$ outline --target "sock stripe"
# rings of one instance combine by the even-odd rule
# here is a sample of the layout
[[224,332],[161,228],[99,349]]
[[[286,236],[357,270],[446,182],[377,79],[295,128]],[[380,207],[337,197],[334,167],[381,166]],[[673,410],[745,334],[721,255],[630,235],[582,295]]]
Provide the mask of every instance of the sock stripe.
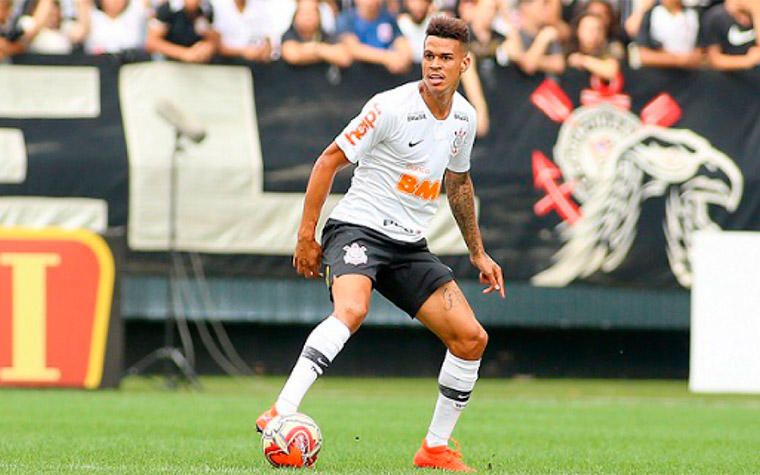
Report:
[[470,397],[472,391],[462,391],[458,390],[439,384],[439,390],[442,395],[447,398],[457,402],[464,403],[468,401]]
[[324,372],[329,366],[331,362],[323,353],[316,349],[310,346],[304,346],[301,356],[311,361],[315,364]]

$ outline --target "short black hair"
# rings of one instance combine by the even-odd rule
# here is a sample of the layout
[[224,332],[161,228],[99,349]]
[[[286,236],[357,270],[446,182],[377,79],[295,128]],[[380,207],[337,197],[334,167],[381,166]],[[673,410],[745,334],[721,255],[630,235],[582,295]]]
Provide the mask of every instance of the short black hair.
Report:
[[460,19],[443,15],[436,15],[431,20],[426,30],[426,35],[457,40],[467,50],[469,49],[470,33],[467,23]]

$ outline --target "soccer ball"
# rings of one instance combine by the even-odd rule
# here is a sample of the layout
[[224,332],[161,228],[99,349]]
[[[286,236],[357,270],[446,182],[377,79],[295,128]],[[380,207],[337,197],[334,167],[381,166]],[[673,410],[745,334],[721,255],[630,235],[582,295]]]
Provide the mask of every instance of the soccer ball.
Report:
[[275,467],[312,467],[316,461],[322,444],[322,437],[320,429],[313,419],[302,413],[275,416],[267,425],[262,435],[262,447],[265,458]]

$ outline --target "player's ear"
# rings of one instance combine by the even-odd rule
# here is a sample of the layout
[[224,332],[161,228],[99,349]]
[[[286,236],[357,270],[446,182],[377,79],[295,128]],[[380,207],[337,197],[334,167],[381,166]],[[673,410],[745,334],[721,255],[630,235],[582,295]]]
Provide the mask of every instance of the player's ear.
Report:
[[471,63],[471,57],[469,52],[465,52],[465,56],[462,62],[461,63],[460,70],[460,74],[462,74],[470,67]]

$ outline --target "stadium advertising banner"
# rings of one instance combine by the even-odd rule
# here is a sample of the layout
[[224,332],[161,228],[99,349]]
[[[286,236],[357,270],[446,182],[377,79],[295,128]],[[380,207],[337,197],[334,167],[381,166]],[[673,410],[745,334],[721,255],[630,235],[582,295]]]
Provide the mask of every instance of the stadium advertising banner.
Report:
[[95,388],[102,385],[114,285],[114,260],[108,245],[99,236],[83,230],[0,228],[0,386],[55,386]]
[[[90,75],[66,89],[79,100],[58,106],[59,116],[22,117],[17,111],[32,107],[21,103],[0,114],[0,143],[13,157],[0,188],[0,221],[6,224],[21,217],[65,221],[82,212],[44,216],[18,203],[18,196],[77,197],[106,202],[108,226],[127,226],[132,263],[153,262],[168,246],[169,229],[174,225],[178,249],[202,251],[210,272],[294,278],[290,262],[305,187],[313,161],[373,94],[419,77],[418,73],[394,77],[373,66],[357,65],[342,71],[324,66],[296,68],[284,64],[195,66],[172,63],[140,63],[121,65],[112,58],[71,58],[59,69]],[[587,74],[571,70],[559,78],[527,77],[516,70],[482,61],[479,70],[491,114],[490,132],[476,141],[471,169],[479,201],[480,223],[489,253],[506,268],[508,279],[527,281],[539,286],[562,286],[581,281],[605,286],[688,287],[692,284],[690,253],[693,233],[700,230],[760,230],[760,72],[737,73],[625,70],[621,79],[608,85],[591,82]],[[429,235],[431,245],[461,277],[475,277],[442,194],[442,209]],[[181,139],[177,153],[176,221],[170,223],[171,169],[175,129],[157,112],[157,104],[168,99],[205,128],[205,141]],[[348,187],[350,173],[339,174],[326,208],[333,206]],[[35,63],[51,63],[51,58],[24,57],[26,78]],[[93,103],[91,87],[100,88],[99,103]],[[91,70],[98,70],[99,82],[91,81]],[[5,72],[14,77],[16,65]]]

